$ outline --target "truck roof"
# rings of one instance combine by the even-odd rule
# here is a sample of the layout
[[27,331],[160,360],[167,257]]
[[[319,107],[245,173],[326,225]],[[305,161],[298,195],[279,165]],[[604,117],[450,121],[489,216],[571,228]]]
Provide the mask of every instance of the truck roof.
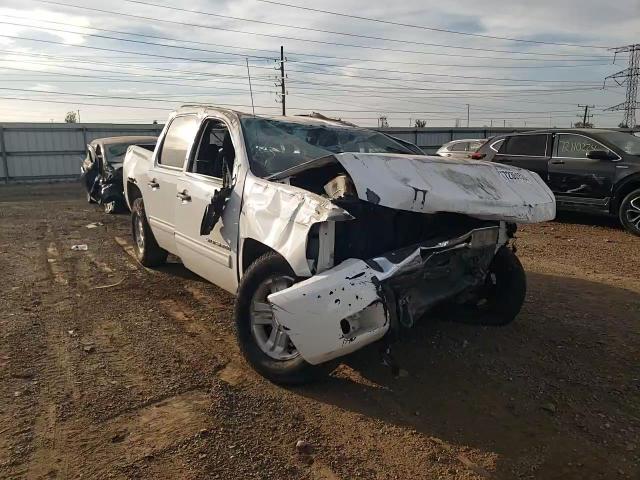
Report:
[[295,123],[342,126],[347,126],[363,128],[337,119],[333,119],[317,114],[313,116],[305,116],[301,115],[297,116],[265,115],[255,115],[251,113],[244,112],[237,110],[220,107],[213,105],[192,104],[194,105],[183,105],[176,110],[176,113],[182,113],[205,114],[208,112],[222,112],[235,114],[241,117],[254,117],[278,120]]
[[157,136],[118,136],[114,137],[97,138],[91,141],[90,144],[94,144],[101,143],[105,145],[115,144],[132,143],[130,144],[139,143],[153,143],[157,142]]

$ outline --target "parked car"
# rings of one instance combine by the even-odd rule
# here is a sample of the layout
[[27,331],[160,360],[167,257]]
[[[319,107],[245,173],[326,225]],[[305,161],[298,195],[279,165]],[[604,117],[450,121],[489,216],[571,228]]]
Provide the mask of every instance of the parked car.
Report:
[[488,139],[475,151],[471,153],[470,158],[476,160],[492,161],[505,139],[506,135],[498,135]]
[[386,353],[389,343],[438,304],[460,305],[477,323],[503,325],[515,319],[525,298],[525,273],[509,244],[517,222],[532,223],[555,218],[554,197],[539,176],[526,170],[484,162],[457,161],[422,155],[380,132],[309,117],[262,117],[214,107],[185,106],[170,116],[154,152],[131,146],[124,161],[125,195],[132,212],[132,231],[137,259],[148,268],[164,263],[169,252],[180,257],[185,267],[237,296],[234,311],[237,339],[247,361],[261,374],[278,383],[302,383],[330,370],[336,359],[378,340]]
[[101,204],[106,213],[114,213],[125,207],[122,167],[125,154],[129,146],[134,145],[153,151],[157,140],[156,136],[121,136],[96,139],[87,145],[87,154],[81,166],[81,182],[87,190],[87,202]]
[[474,152],[485,143],[486,139],[461,139],[449,142],[445,144],[437,150],[436,155],[449,158],[462,159],[470,158],[471,154]]
[[555,195],[559,209],[603,214],[617,216],[625,229],[634,234],[640,235],[640,138],[628,133],[601,129],[553,129],[506,136],[493,160],[500,163],[517,166],[535,172],[544,179]]

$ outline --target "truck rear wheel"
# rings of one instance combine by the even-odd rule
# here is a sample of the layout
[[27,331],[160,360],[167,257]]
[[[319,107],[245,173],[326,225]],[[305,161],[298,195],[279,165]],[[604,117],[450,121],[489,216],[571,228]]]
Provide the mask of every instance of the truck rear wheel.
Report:
[[621,202],[619,212],[619,219],[624,228],[631,233],[640,236],[640,189],[636,189],[628,194]]
[[142,198],[138,198],[133,201],[131,218],[132,224],[132,234],[134,241],[134,247],[137,259],[144,267],[153,267],[161,265],[165,263],[168,255],[168,252],[159,246],[148,223]]
[[335,367],[334,363],[319,365],[312,365],[305,361],[291,341],[285,329],[277,323],[267,299],[268,294],[290,287],[297,280],[287,261],[275,252],[269,252],[257,259],[247,270],[242,277],[235,303],[234,312],[237,339],[241,350],[247,362],[259,373],[266,378],[278,384],[298,384],[307,383],[328,374]]

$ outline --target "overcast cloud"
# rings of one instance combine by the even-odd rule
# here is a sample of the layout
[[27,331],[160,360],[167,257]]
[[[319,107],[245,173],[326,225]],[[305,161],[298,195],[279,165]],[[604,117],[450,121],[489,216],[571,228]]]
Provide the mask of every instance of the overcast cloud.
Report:
[[[375,125],[378,117],[385,114],[391,126],[408,126],[420,117],[430,126],[466,125],[468,103],[471,125],[566,126],[577,120],[578,104],[592,104],[596,126],[617,126],[623,113],[602,111],[624,100],[624,88],[608,80],[606,89],[601,89],[605,77],[626,67],[626,59],[620,56],[613,65],[613,53],[605,48],[640,42],[640,1],[492,1],[452,0],[445,2],[406,1],[398,2],[288,0],[298,5],[432,27],[486,35],[593,46],[586,48],[496,40],[370,22],[264,3],[256,0],[169,2],[165,0],[147,0],[152,3],[288,25],[299,28],[254,23],[156,7],[126,1],[60,0],[83,8],[31,1],[3,1],[0,5],[0,121],[61,121],[68,110],[79,110],[82,122],[162,122],[171,110],[184,101],[229,105],[248,112],[251,108],[246,63],[248,57],[257,112],[277,114],[280,108],[277,83],[279,48],[283,44],[287,60],[287,108],[290,115],[315,111],[348,119],[362,125]],[[323,33],[317,29],[399,40],[410,43]],[[460,47],[426,46],[425,42]],[[88,8],[113,11],[106,14]],[[165,38],[147,38],[133,33]]]

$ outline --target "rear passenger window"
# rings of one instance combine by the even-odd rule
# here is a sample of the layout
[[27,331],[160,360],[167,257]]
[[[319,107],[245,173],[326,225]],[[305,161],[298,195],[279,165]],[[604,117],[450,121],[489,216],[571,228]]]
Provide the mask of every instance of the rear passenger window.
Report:
[[449,151],[459,152],[466,151],[467,151],[468,146],[468,142],[457,142],[459,143],[455,143],[449,147]]
[[187,151],[194,139],[198,128],[198,119],[194,116],[193,115],[175,117],[171,123],[165,136],[160,154],[158,159],[158,163],[164,166],[182,168],[185,161]]
[[499,153],[509,155],[536,156],[545,156],[546,152],[547,139],[547,135],[519,135],[510,137],[504,142],[500,148]]

